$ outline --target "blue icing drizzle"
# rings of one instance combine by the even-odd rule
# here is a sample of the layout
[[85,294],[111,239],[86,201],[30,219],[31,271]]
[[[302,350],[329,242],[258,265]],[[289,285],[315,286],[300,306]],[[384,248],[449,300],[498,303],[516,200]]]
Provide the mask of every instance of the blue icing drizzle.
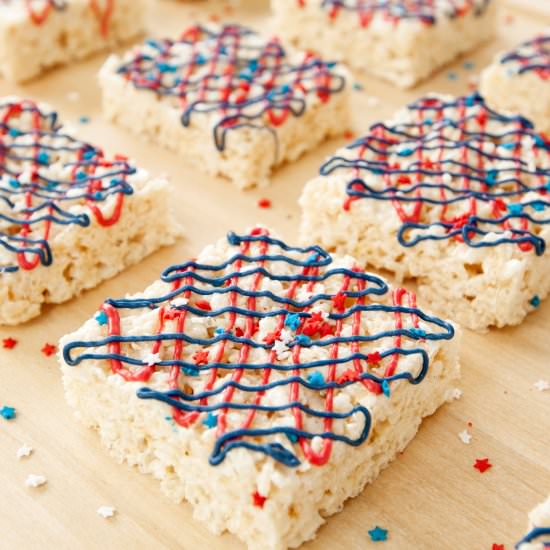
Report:
[[546,79],[550,78],[550,34],[541,34],[533,39],[523,43],[516,49],[501,57],[500,63],[504,65],[516,63],[519,65],[517,72],[519,74],[530,72],[538,72],[542,77]]
[[[296,399],[280,404],[218,399],[229,391],[241,394],[265,395],[274,389],[296,387],[315,392],[337,391],[353,384],[370,383],[389,388],[390,381],[405,380],[414,385],[421,383],[429,369],[429,356],[421,346],[408,348],[395,344],[397,337],[410,341],[451,339],[454,334],[453,326],[410,305],[356,302],[371,296],[385,296],[389,290],[385,282],[375,275],[341,267],[332,267],[333,257],[317,245],[304,248],[292,247],[262,232],[248,235],[228,234],[228,244],[239,248],[225,261],[212,265],[192,261],[166,268],[160,278],[173,289],[157,296],[107,300],[104,311],[157,310],[162,317],[164,310],[219,320],[214,325],[223,325],[227,314],[246,319],[261,319],[269,317],[291,318],[293,326],[296,315],[303,324],[313,317],[308,307],[334,299],[335,294],[320,292],[304,300],[254,288],[245,288],[237,281],[262,277],[291,284],[321,283],[336,278],[349,280],[365,288],[347,288],[344,293],[353,304],[328,314],[327,322],[338,322],[362,314],[406,315],[424,321],[424,328],[405,326],[357,336],[329,335],[320,339],[299,335],[287,345],[292,350],[297,346],[326,348],[327,346],[376,343],[380,346],[379,361],[408,356],[417,357],[417,373],[402,370],[386,375],[364,370],[353,378],[329,379],[318,369],[339,365],[353,365],[357,361],[367,364],[368,353],[341,348],[338,356],[306,361],[297,365],[277,362],[236,362],[215,361],[212,356],[205,362],[194,363],[183,359],[162,359],[154,368],[178,368],[181,375],[206,380],[214,369],[234,374],[241,371],[260,377],[267,371],[279,373],[276,379],[252,383],[238,379],[222,380],[211,387],[190,393],[180,387],[163,391],[145,386],[137,390],[138,398],[163,402],[181,413],[202,415],[203,420],[212,428],[224,411],[243,411],[269,415],[284,411],[299,411],[310,418],[341,422],[355,415],[362,422],[358,437],[349,437],[327,429],[316,432],[295,426],[235,427],[218,434],[209,460],[212,465],[220,464],[232,449],[241,448],[265,454],[290,467],[298,466],[299,459],[294,452],[271,439],[278,434],[285,435],[290,444],[319,437],[326,441],[336,441],[357,447],[367,440],[371,425],[371,414],[365,406],[355,406],[341,413],[309,406]],[[214,330],[211,337],[198,338],[184,331],[162,331],[158,334],[124,335],[112,332],[110,322],[108,336],[94,340],[69,342],[63,349],[64,361],[72,367],[90,360],[115,361],[136,369],[147,367],[146,361],[126,355],[120,346],[133,343],[167,344],[180,342],[204,348],[220,342],[228,342],[251,349],[273,350],[274,342],[256,341],[254,334],[237,336],[232,329]],[[192,299],[228,293],[241,297],[243,303],[262,298],[268,298],[274,307],[257,310],[248,306],[231,305],[217,308],[198,307]],[[292,273],[281,274],[269,268],[280,263],[292,268]],[[187,303],[175,306],[167,304],[179,296],[186,296]],[[394,345],[383,345],[387,338],[393,338]],[[250,249],[253,245],[262,248],[258,254]],[[303,328],[297,325],[294,330],[299,333]],[[111,346],[119,346],[116,354]]]
[[516,550],[519,550],[522,544],[532,543],[536,543],[544,545],[544,548],[550,548],[550,527],[535,527],[518,542],[515,546]]

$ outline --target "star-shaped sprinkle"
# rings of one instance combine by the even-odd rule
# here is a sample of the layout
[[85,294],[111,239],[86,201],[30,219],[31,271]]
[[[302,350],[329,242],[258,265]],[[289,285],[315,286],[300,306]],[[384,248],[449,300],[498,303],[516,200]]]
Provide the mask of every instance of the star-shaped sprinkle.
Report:
[[41,351],[45,356],[49,357],[56,353],[57,349],[55,345],[47,343],[45,343],[41,350]]
[[550,382],[542,379],[537,381],[534,385],[534,386],[538,391],[542,392],[550,390]]
[[254,506],[261,508],[263,508],[266,500],[268,498],[262,495],[257,491],[255,491],[252,496]]
[[107,314],[103,311],[99,311],[95,316],[95,318],[99,325],[106,325],[108,322],[108,318]]
[[12,349],[17,345],[18,341],[13,338],[9,337],[2,340],[2,347],[5,349]]
[[105,519],[112,518],[115,514],[115,508],[110,506],[101,506],[97,511],[98,514]]
[[28,487],[36,488],[44,485],[48,482],[45,476],[33,474],[29,474],[29,475],[26,480],[25,483]]
[[535,308],[537,308],[540,306],[541,302],[541,300],[539,296],[538,295],[534,295],[530,300],[530,304]]
[[216,415],[209,413],[202,421],[203,425],[204,425],[209,428],[213,428],[217,426],[218,419]]
[[159,353],[155,353],[149,352],[142,357],[142,361],[148,366],[150,366],[154,365],[158,363],[162,360]]
[[0,416],[1,416],[6,420],[10,420],[15,419],[16,415],[16,409],[10,406],[3,406],[0,410]]
[[24,444],[17,450],[16,455],[17,459],[21,460],[22,458],[29,457],[33,452],[33,448],[25,444]]
[[368,531],[369,536],[371,540],[371,541],[375,542],[386,541],[388,537],[388,530],[382,528],[378,526],[374,526],[376,527]]
[[473,467],[479,471],[480,473],[484,473],[492,467],[492,464],[490,463],[488,458],[484,458],[480,459],[476,459]]
[[470,444],[470,443],[472,439],[472,435],[466,429],[464,430],[458,434],[458,436],[463,443],[466,444]]
[[196,352],[193,356],[193,359],[196,365],[204,365],[208,364],[209,358],[209,352],[205,350],[201,350]]
[[293,330],[297,330],[300,324],[300,317],[298,314],[294,314],[290,313],[292,314],[287,314],[287,315],[284,322],[285,325]]

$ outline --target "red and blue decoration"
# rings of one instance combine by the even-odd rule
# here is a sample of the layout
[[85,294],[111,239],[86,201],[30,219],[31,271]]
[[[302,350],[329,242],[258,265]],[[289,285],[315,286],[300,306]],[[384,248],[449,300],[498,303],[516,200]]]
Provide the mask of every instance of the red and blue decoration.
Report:
[[539,235],[539,228],[549,223],[550,159],[550,143],[547,137],[534,131],[532,123],[520,116],[505,116],[490,109],[479,94],[455,99],[426,97],[410,105],[408,121],[389,125],[378,123],[371,126],[368,134],[348,146],[349,155],[331,157],[320,169],[322,175],[336,174],[343,170],[351,172],[347,186],[348,198],[343,206],[348,211],[357,200],[390,201],[402,224],[397,237],[403,247],[412,247],[425,240],[454,240],[472,247],[493,247],[512,244],[526,252],[533,251],[538,255],[544,254],[546,243]]
[[[361,26],[367,27],[375,16],[380,16],[393,23],[397,23],[401,20],[417,20],[428,25],[434,25],[439,16],[444,15],[448,18],[461,17],[473,12],[477,17],[484,13],[492,0],[322,0],[321,8],[327,12],[330,18],[334,19],[343,11],[356,12]],[[310,0],[297,0],[298,6],[305,7]],[[318,3],[318,0],[313,1]]]
[[235,24],[209,28],[200,25],[188,28],[178,40],[164,39],[150,39],[140,48],[136,49],[132,59],[119,67],[117,71],[136,87],[172,99],[181,111],[182,126],[188,127],[193,117],[216,115],[213,133],[215,145],[220,152],[225,149],[227,132],[245,127],[271,131],[276,141],[275,128],[281,125],[291,116],[298,117],[305,113],[307,99],[316,96],[321,102],[328,102],[332,95],[345,89],[345,79],[333,70],[335,64],[325,62],[311,52],[302,54],[301,58],[290,57],[276,38],[267,41],[247,28]]
[[535,527],[522,539],[516,544],[515,549],[519,550],[523,544],[536,544],[540,545],[545,549],[550,549],[550,527]]
[[[100,149],[65,134],[58,123],[57,114],[53,112],[44,112],[31,100],[16,101],[8,100],[0,104],[0,247],[11,253],[11,259],[0,264],[0,274],[21,270],[33,270],[40,265],[49,266],[53,260],[50,242],[59,226],[76,225],[87,228],[91,223],[90,214],[99,225],[106,227],[116,224],[122,212],[125,196],[132,194],[133,189],[126,178],[137,171],[121,157],[113,161],[107,160]],[[102,204],[114,196],[115,203],[111,213],[105,214]],[[51,174],[59,172],[67,174],[62,180]]]
[[[112,371],[128,381],[146,383],[157,370],[166,369],[169,373],[166,391],[144,387],[136,392],[140,398],[161,401],[171,407],[174,425],[187,428],[198,423],[216,430],[216,442],[209,459],[212,465],[220,464],[231,449],[242,448],[263,453],[290,467],[299,465],[298,449],[310,464],[323,465],[329,461],[334,441],[357,447],[368,438],[372,417],[366,407],[349,405],[349,410],[336,412],[334,402],[347,386],[360,385],[365,391],[390,398],[390,387],[395,380],[405,380],[414,385],[422,382],[431,366],[424,342],[451,339],[455,333],[451,324],[422,312],[416,305],[415,295],[399,287],[391,293],[383,279],[359,269],[334,266],[332,257],[320,247],[294,248],[272,237],[265,229],[257,228],[246,235],[229,234],[227,238],[233,250],[231,257],[219,265],[206,265],[191,261],[167,268],[160,278],[168,285],[166,294],[107,301],[100,310],[107,316],[106,336],[92,341],[75,341],[64,347],[63,356],[68,365],[75,366],[90,360],[109,361]],[[139,311],[157,311],[156,329],[149,334],[122,334],[121,318]],[[206,338],[193,337],[193,322],[196,318],[214,321]],[[132,343],[151,345],[149,356],[157,359],[153,365],[134,355]],[[355,438],[344,435],[345,420],[351,417],[359,423],[360,433]],[[276,321],[276,329],[261,339],[258,323],[268,317]],[[385,319],[385,331],[364,330],[369,318]],[[294,425],[276,425],[277,414],[290,412]],[[399,363],[402,357],[417,357],[413,373]],[[282,333],[291,334],[286,343],[286,358],[279,355]],[[315,292],[316,285],[338,287],[336,292]],[[220,296],[227,296],[227,306],[218,308],[214,305]],[[284,435],[288,446],[272,441],[276,434]],[[282,388],[287,393],[285,402],[271,397],[279,394]],[[330,305],[330,311],[324,317],[316,307]],[[237,350],[239,360],[228,360],[228,353]],[[258,363],[258,350],[263,350],[265,359]],[[311,444],[314,437],[321,438],[322,445]],[[261,289],[280,287],[280,292]]]
[[[26,9],[29,17],[35,25],[42,25],[48,18],[53,11],[61,11],[67,9],[67,4],[66,0],[0,0],[0,4],[5,5],[24,3]],[[101,34],[105,37],[108,33],[115,0],[89,0],[90,9],[97,19],[100,27]]]
[[532,72],[536,74],[543,80],[550,80],[550,32],[538,36],[535,38],[522,44],[515,50],[507,54],[501,58],[500,63],[510,67],[513,73],[522,74]]

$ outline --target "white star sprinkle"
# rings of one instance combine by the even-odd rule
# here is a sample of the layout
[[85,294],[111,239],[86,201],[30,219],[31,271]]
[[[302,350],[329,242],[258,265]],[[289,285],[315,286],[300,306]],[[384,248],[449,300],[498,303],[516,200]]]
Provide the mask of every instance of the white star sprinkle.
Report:
[[162,360],[159,353],[153,353],[149,352],[142,357],[142,361],[146,363],[148,366],[157,364],[158,363]]
[[463,443],[466,444],[470,444],[470,443],[472,439],[472,435],[466,429],[464,430],[458,434],[458,436]]
[[461,399],[463,395],[463,391],[461,389],[457,388],[454,388],[452,394],[452,398],[456,400]]
[[25,482],[25,484],[29,487],[37,488],[47,483],[47,480],[45,476],[33,474],[29,474]]
[[276,340],[273,345],[273,350],[274,350],[276,354],[278,359],[284,359],[286,354],[289,350],[288,346],[282,341],[280,340]]
[[17,451],[16,455],[18,459],[21,459],[25,457],[29,457],[33,452],[33,448],[27,445],[22,445]]
[[541,379],[537,381],[534,385],[534,386],[537,390],[542,392],[550,390],[550,382]]
[[115,508],[110,506],[101,506],[97,511],[98,514],[105,519],[112,518],[115,514]]

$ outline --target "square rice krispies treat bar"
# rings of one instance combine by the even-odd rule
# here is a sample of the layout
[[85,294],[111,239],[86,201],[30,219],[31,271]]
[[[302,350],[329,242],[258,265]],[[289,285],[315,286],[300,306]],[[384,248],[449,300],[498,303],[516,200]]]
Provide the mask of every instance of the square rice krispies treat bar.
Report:
[[483,71],[480,86],[481,91],[490,106],[495,109],[523,115],[534,123],[538,130],[542,132],[550,132],[550,28],[544,32],[532,39],[520,45],[517,49],[498,55],[493,64]]
[[496,2],[489,0],[271,0],[275,27],[283,39],[303,49],[312,49],[329,59],[344,61],[355,70],[364,71],[389,81],[403,88],[411,87],[460,55],[473,49],[492,37],[495,30]]
[[124,157],[106,158],[101,149],[75,138],[70,131],[62,128],[54,111],[47,105],[12,97],[0,99],[0,324],[18,324],[38,315],[43,304],[63,302],[137,262],[163,245],[172,243],[181,231],[168,210],[169,188],[165,180],[149,176],[145,171],[137,169]]
[[447,314],[472,329],[518,324],[550,291],[550,255],[544,251],[549,236],[550,145],[524,118],[500,114],[488,108],[481,96],[475,94],[466,97],[430,96],[420,99],[399,112],[390,122],[373,124],[367,135],[338,152],[321,167],[321,175],[307,184],[300,199],[303,214],[301,230],[303,239],[317,241],[330,250],[351,254],[370,265],[393,273],[400,280],[413,277],[419,283],[419,296],[436,312]]
[[411,441],[424,417],[455,396],[459,375],[458,342],[451,324],[426,314],[417,307],[414,294],[400,288],[391,290],[381,278],[361,271],[352,257],[332,257],[319,247],[293,248],[272,237],[266,229],[257,228],[244,235],[229,234],[227,238],[205,249],[196,260],[167,268],[160,279],[140,294],[119,300],[107,300],[96,317],[60,341],[60,358],[67,401],[85,424],[98,430],[104,445],[118,458],[159,479],[164,492],[175,501],[188,500],[194,507],[194,514],[218,534],[229,529],[254,549],[281,550],[311,539],[327,517],[341,510],[345,500],[360,493]]
[[186,30],[179,39],[148,40],[122,56],[111,56],[100,72],[104,111],[107,118],[178,153],[181,159],[212,175],[223,175],[241,188],[267,183],[272,169],[287,161],[293,161],[330,136],[340,135],[347,129],[349,92],[347,72],[343,67],[325,62],[313,54],[284,49],[277,39],[266,39],[246,28],[236,25],[218,26],[194,26]]
[[116,46],[137,36],[144,30],[150,0],[0,0],[0,74],[9,80],[20,82],[25,81],[37,76],[47,69],[84,58],[96,52]]
[[529,533],[515,546],[516,550],[545,550],[550,548],[550,498],[534,509],[529,515]]

